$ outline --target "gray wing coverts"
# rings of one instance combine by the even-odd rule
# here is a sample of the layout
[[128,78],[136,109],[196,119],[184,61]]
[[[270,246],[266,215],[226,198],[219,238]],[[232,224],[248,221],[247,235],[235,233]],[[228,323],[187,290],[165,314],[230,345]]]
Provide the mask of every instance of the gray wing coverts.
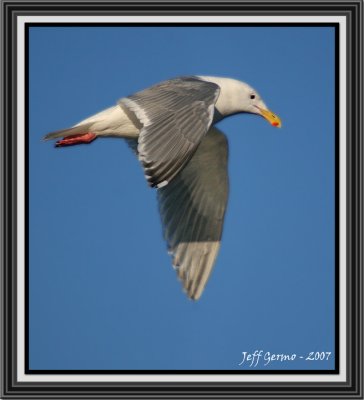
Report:
[[158,190],[158,199],[165,239],[168,244],[169,252],[172,256],[173,264],[188,296],[196,300],[200,297],[211,273],[220,245],[228,194],[228,173],[227,169],[228,149],[228,144],[225,136],[215,128],[211,128],[187,165],[168,185]]
[[170,79],[119,101],[120,107],[134,113],[142,126],[138,141],[138,148],[139,158],[144,168],[147,180],[152,187],[158,187],[171,181],[191,158],[212,123],[214,112],[214,106],[220,92],[219,86],[213,83],[202,81],[193,77]]

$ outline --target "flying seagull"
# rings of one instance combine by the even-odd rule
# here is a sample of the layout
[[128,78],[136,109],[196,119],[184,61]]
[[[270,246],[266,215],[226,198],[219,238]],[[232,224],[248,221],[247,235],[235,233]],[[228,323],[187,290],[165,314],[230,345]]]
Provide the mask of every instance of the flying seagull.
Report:
[[158,199],[164,234],[174,267],[189,298],[195,300],[199,299],[209,278],[219,249],[228,194],[227,156],[228,152],[227,140],[224,135],[212,126],[225,117],[239,113],[250,113],[262,116],[275,127],[281,127],[281,122],[278,116],[269,110],[255,89],[243,82],[229,78],[205,76],[187,76],[164,81],[151,87],[119,100],[117,104],[92,116],[69,128],[49,133],[43,139],[61,139],[56,142],[56,147],[60,147],[91,142],[98,137],[120,137],[126,139],[137,155],[144,169],[146,179],[151,187],[157,188]]

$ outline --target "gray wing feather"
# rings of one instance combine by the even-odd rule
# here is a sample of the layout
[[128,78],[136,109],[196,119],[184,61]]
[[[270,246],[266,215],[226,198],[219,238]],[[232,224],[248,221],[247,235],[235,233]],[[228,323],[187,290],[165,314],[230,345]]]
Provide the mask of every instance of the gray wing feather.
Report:
[[228,145],[225,135],[213,127],[209,131],[202,140],[200,145],[187,165],[167,186],[159,189],[157,193],[165,240],[167,241],[169,252],[172,257],[173,264],[188,296],[196,301],[201,295],[212,271],[215,260],[219,250],[228,195],[228,173],[227,169]]
[[138,143],[139,158],[144,168],[147,180],[152,187],[160,187],[170,182],[190,159],[196,150],[201,140],[208,130],[213,120],[214,106],[220,92],[219,86],[213,83],[202,81],[193,77],[170,79],[119,101],[120,106],[134,113],[142,126],[139,136]]

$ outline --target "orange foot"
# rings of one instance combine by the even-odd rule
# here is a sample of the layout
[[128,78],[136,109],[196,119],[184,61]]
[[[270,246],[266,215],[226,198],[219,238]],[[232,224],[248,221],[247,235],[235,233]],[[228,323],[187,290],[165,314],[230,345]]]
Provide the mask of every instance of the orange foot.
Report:
[[73,145],[85,143],[89,143],[95,139],[96,135],[92,133],[87,133],[83,134],[80,134],[68,136],[56,142],[55,146],[58,147]]

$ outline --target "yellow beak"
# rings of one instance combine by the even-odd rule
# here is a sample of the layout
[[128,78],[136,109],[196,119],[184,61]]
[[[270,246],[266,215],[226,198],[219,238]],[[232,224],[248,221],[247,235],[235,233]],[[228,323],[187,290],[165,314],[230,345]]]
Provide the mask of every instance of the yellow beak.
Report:
[[259,109],[260,111],[262,116],[273,126],[280,128],[282,125],[280,118],[275,114],[271,111],[266,109],[260,108]]

